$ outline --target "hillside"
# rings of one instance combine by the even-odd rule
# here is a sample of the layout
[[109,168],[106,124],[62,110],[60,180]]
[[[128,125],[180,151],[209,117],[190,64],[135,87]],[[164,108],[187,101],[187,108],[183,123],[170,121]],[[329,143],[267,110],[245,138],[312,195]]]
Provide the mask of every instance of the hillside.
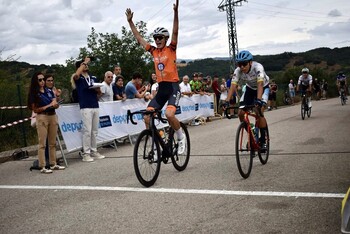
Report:
[[[273,55],[254,55],[254,60],[255,60],[263,64],[267,72],[280,72],[297,67],[309,67],[311,70],[316,68],[318,69],[322,69],[327,73],[335,73],[342,69],[346,73],[350,73],[350,47],[344,47],[342,48],[336,48],[332,49],[328,48],[319,48],[300,53],[285,52],[281,54]],[[216,58],[206,58],[208,59],[196,60],[187,63],[187,67],[182,65],[179,69],[180,76],[187,74],[191,74],[194,72],[201,72],[208,75],[217,74],[220,76],[226,76],[229,72],[229,62],[228,57],[225,61],[223,58],[214,59]]]

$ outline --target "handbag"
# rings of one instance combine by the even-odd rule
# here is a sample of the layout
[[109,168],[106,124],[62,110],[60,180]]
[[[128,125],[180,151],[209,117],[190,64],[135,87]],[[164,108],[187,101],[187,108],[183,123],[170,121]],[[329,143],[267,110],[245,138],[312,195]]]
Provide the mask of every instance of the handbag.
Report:
[[36,118],[37,114],[33,111],[32,112],[31,121],[31,125],[32,127],[36,127]]

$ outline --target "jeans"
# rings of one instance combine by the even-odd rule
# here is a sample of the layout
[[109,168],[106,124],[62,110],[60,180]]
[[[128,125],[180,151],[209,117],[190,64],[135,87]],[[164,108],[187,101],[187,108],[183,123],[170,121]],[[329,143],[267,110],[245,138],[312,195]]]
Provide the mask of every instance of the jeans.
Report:
[[82,132],[83,136],[83,154],[89,154],[92,152],[97,152],[97,140],[96,142],[98,132],[99,120],[99,109],[97,108],[84,108],[80,110],[82,118],[83,124]]

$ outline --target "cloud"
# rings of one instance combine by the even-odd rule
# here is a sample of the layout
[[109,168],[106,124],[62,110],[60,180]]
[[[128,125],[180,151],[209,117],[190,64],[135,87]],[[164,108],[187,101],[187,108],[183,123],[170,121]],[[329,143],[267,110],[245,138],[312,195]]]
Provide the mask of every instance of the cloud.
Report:
[[337,17],[342,16],[341,12],[339,10],[335,9],[331,10],[328,14],[328,16],[333,17]]

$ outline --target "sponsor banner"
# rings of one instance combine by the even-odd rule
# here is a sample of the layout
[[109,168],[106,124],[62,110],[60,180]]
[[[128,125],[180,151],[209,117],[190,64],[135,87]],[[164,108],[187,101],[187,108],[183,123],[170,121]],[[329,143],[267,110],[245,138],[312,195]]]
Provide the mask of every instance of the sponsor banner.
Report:
[[[100,144],[131,135],[137,134],[146,128],[141,115],[134,115],[134,121],[137,122],[137,125],[132,124],[131,122],[127,123],[127,111],[130,110],[132,112],[139,110],[146,109],[148,102],[146,102],[142,99],[128,99],[124,101],[100,102],[99,115],[100,121],[97,139],[97,143]],[[68,152],[78,150],[82,148],[82,129],[83,123],[81,118],[80,109],[78,104],[65,104],[60,106],[56,111],[57,115],[58,115],[59,127]],[[181,121],[186,123],[193,119],[193,118],[202,117],[214,116],[214,97],[206,95],[194,95],[191,97],[183,96],[180,100],[176,113],[177,118]],[[158,127],[159,129],[168,125],[159,122]],[[163,115],[165,112],[165,107],[163,110]]]

